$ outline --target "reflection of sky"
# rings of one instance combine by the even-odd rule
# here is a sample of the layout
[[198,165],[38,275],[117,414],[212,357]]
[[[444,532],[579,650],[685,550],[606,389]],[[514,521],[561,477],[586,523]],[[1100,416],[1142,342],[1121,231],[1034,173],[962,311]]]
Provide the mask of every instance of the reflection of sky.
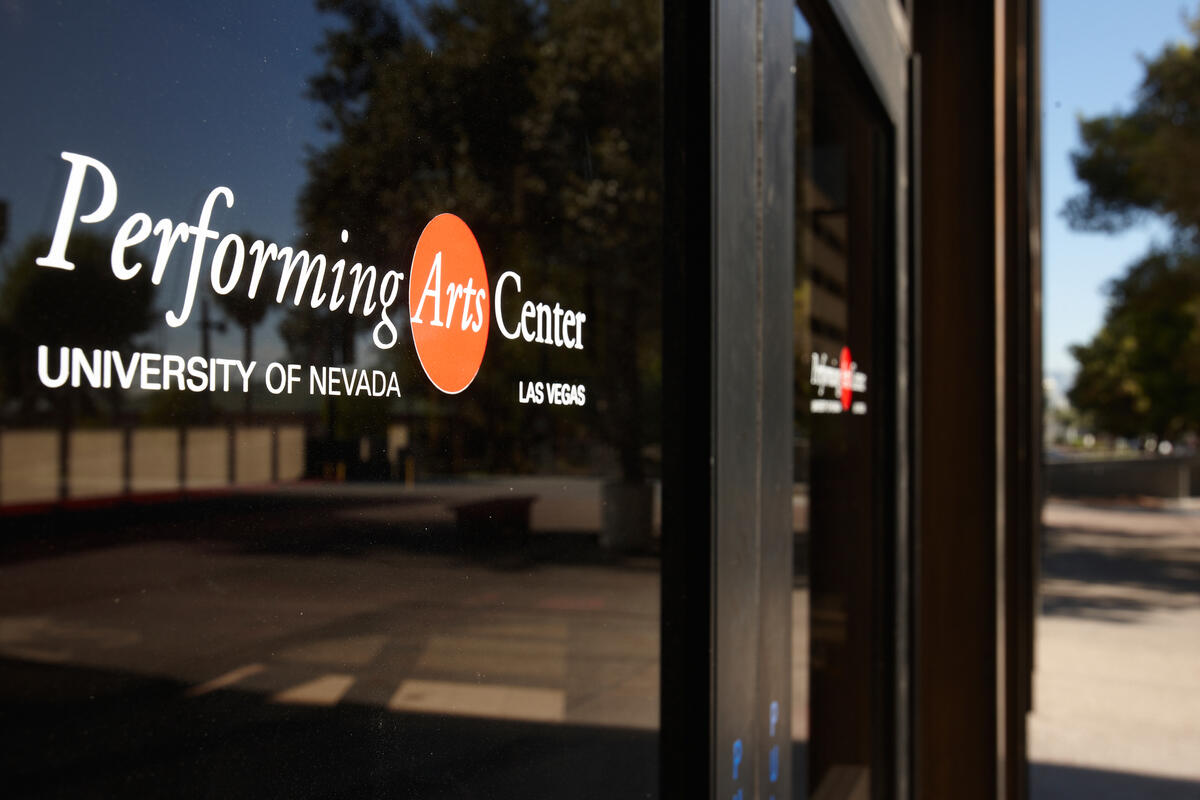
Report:
[[[309,2],[221,0],[185,5],[147,0],[55,2],[43,0],[0,0],[0,61],[3,65],[4,124],[0,126],[0,196],[9,202],[9,234],[3,253],[9,256],[30,234],[52,232],[69,168],[59,155],[65,150],[91,155],[111,167],[119,187],[118,206],[108,221],[93,228],[107,236],[135,210],[194,224],[205,196],[214,186],[228,185],[237,197],[233,210],[217,207],[212,227],[224,233],[246,230],[284,245],[297,238],[296,197],[305,177],[304,146],[320,142],[317,105],[304,96],[308,78],[321,68],[317,48],[324,19]],[[157,299],[158,307],[178,307],[183,289],[184,260],[176,258]],[[193,350],[199,347],[193,318],[181,333],[157,344]],[[240,335],[230,334],[220,348],[240,352]],[[260,337],[275,325],[269,318]]]
[[805,18],[798,8],[793,8],[793,37],[796,42],[802,42],[807,43],[811,42],[811,29]]
[[[305,145],[322,141],[316,122],[318,107],[304,96],[307,78],[321,67],[316,48],[324,19],[307,0],[212,0],[198,5],[149,0],[0,0],[0,57],[4,123],[0,124],[0,197],[9,201],[10,233],[1,253],[8,256],[29,234],[53,230],[67,170],[58,153],[67,149],[97,157],[114,169],[120,189],[119,206],[103,229],[106,234],[133,211],[194,222],[202,200],[213,186],[230,185],[238,199],[233,210],[218,209],[213,226],[225,232],[247,229],[284,245],[296,238],[296,192],[305,179],[302,161]],[[1118,237],[1070,232],[1059,214],[1065,199],[1079,190],[1066,154],[1077,145],[1076,115],[1103,113],[1128,104],[1143,71],[1134,54],[1154,55],[1166,40],[1184,35],[1179,0],[1139,3],[1135,14],[1123,0],[1045,0],[1043,27],[1045,347],[1047,370],[1069,373],[1075,368],[1066,345],[1087,340],[1099,325],[1106,304],[1101,287],[1142,253],[1158,228],[1151,226]],[[178,308],[183,286],[169,276],[157,304]],[[192,323],[170,344],[189,350],[199,347]],[[259,330],[264,348],[277,319],[269,319]],[[796,13],[793,33],[806,39],[806,25]],[[222,344],[237,353],[239,337],[229,333]]]

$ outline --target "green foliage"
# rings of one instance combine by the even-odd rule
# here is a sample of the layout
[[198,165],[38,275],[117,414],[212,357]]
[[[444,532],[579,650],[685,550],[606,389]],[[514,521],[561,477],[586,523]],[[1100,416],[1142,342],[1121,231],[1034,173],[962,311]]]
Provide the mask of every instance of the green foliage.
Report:
[[[1193,238],[1200,234],[1200,146],[1200,50],[1194,42],[1167,47],[1154,60],[1144,60],[1145,73],[1133,110],[1079,120],[1083,148],[1071,156],[1077,175],[1086,187],[1085,193],[1069,200],[1064,211],[1070,225],[1082,229],[1113,231],[1123,229],[1147,214],[1165,217],[1178,232]],[[1200,38],[1200,18],[1190,24],[1193,35]]]
[[1148,433],[1170,438],[1195,429],[1200,401],[1200,256],[1155,251],[1131,267],[1126,276],[1112,282],[1109,288],[1110,306],[1103,326],[1090,343],[1071,348],[1079,364],[1079,371],[1068,397],[1076,408],[1093,413],[1098,429],[1119,435],[1134,436]]
[[[1196,431],[1200,423],[1200,46],[1190,43],[1166,47],[1154,59],[1144,60],[1145,75],[1131,111],[1079,120],[1083,148],[1071,155],[1077,176],[1085,185],[1085,192],[1069,200],[1063,211],[1069,223],[1077,229],[1110,232],[1121,230],[1149,215],[1167,220],[1175,235],[1169,249],[1150,252],[1108,287],[1110,303],[1103,327],[1089,343],[1071,348],[1080,368],[1069,398],[1079,410],[1092,413],[1099,430],[1130,436],[1151,433],[1163,438]],[[1190,24],[1192,35],[1200,41],[1200,18]]]

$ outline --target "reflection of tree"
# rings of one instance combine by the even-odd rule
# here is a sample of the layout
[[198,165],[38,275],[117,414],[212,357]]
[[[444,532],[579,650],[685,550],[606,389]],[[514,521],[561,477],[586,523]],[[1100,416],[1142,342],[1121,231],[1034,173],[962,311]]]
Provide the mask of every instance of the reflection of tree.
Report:
[[[273,304],[269,291],[278,284],[278,267],[276,262],[269,262],[265,268],[259,291],[252,299],[245,288],[240,286],[225,294],[213,292],[213,296],[219,308],[228,319],[243,331],[243,360],[247,363],[253,360],[253,331],[263,320]],[[243,231],[240,235],[244,242],[252,242],[261,238],[252,233]]]
[[[311,81],[311,94],[325,109],[324,125],[336,136],[333,144],[310,155],[310,179],[301,197],[301,215],[314,246],[352,258],[407,268],[415,239],[430,218],[446,210],[465,218],[479,239],[492,279],[507,268],[520,272],[528,295],[588,313],[587,345],[583,353],[506,342],[493,331],[483,370],[467,394],[454,400],[463,452],[490,469],[524,465],[539,438],[563,442],[599,429],[613,448],[626,478],[642,477],[643,447],[658,429],[660,303],[659,4],[648,0],[529,3],[525,0],[461,0],[419,7],[402,20],[377,0],[319,0],[319,8],[337,13],[345,24],[325,36],[325,70]],[[516,380],[541,379],[588,382],[587,410],[533,409],[516,404]],[[325,320],[289,320],[292,342],[323,335]],[[392,357],[417,377],[410,348],[399,347]],[[434,411],[445,400],[432,391],[423,400]],[[418,396],[426,382],[416,379],[405,393]],[[343,226],[351,231],[347,246],[337,239]]]
[[[110,242],[100,236],[78,231],[71,238],[67,256],[77,265],[75,270],[67,271],[36,266],[35,259],[49,251],[50,238],[37,235],[26,242],[5,265],[0,289],[0,393],[6,401],[16,401],[22,414],[32,411],[40,399],[55,399],[36,377],[36,352],[38,345],[47,345],[56,356],[60,346],[130,351],[134,337],[150,328],[153,287],[148,281],[121,281],[114,279],[110,267]],[[146,257],[135,250],[128,251],[127,262],[146,261]],[[112,399],[117,402],[120,392],[114,392]]]
[[[270,295],[270,288],[277,285],[279,269],[274,261],[265,268],[260,289],[253,299],[243,287],[237,287],[232,291],[222,295],[214,291],[213,296],[219,308],[229,320],[240,328],[243,334],[243,362],[247,364],[253,361],[253,331],[263,320],[273,304]],[[262,238],[244,230],[240,235],[244,242],[253,242]],[[245,395],[245,412],[250,413],[252,405],[252,393],[248,392]]]
[[[1156,58],[1145,61],[1145,75],[1131,111],[1080,120],[1081,150],[1071,155],[1076,172],[1086,190],[1068,201],[1063,213],[1074,228],[1112,232],[1125,228],[1146,215],[1158,215],[1170,224],[1175,235],[1169,250],[1149,253],[1109,286],[1110,304],[1103,327],[1090,343],[1072,348],[1080,369],[1069,398],[1081,410],[1093,413],[1102,430],[1127,435],[1146,433],[1171,436],[1200,427],[1200,181],[1200,49],[1194,44],[1166,47]],[[1193,36],[1200,40],[1200,19],[1190,23]]]

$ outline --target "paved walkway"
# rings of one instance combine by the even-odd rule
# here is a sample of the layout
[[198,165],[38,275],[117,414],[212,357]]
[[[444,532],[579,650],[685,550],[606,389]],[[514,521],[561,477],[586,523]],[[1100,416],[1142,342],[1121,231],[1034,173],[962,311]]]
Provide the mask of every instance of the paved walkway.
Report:
[[1035,800],[1054,798],[1200,798],[1200,512],[1050,501],[1045,510],[1046,536],[1042,580],[1042,613],[1038,621],[1035,682],[1035,708],[1029,727],[1032,793]]

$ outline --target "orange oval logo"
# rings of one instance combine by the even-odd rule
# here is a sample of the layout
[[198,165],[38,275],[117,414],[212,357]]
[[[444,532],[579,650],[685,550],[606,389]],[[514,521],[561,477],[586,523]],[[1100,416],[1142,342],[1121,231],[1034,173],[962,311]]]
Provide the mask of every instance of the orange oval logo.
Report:
[[486,347],[490,322],[490,306],[488,302],[488,280],[483,258],[475,237],[464,221],[449,212],[433,218],[422,231],[416,246],[409,278],[409,316],[414,346],[423,369],[430,381],[445,394],[457,394],[468,387],[478,373]]

